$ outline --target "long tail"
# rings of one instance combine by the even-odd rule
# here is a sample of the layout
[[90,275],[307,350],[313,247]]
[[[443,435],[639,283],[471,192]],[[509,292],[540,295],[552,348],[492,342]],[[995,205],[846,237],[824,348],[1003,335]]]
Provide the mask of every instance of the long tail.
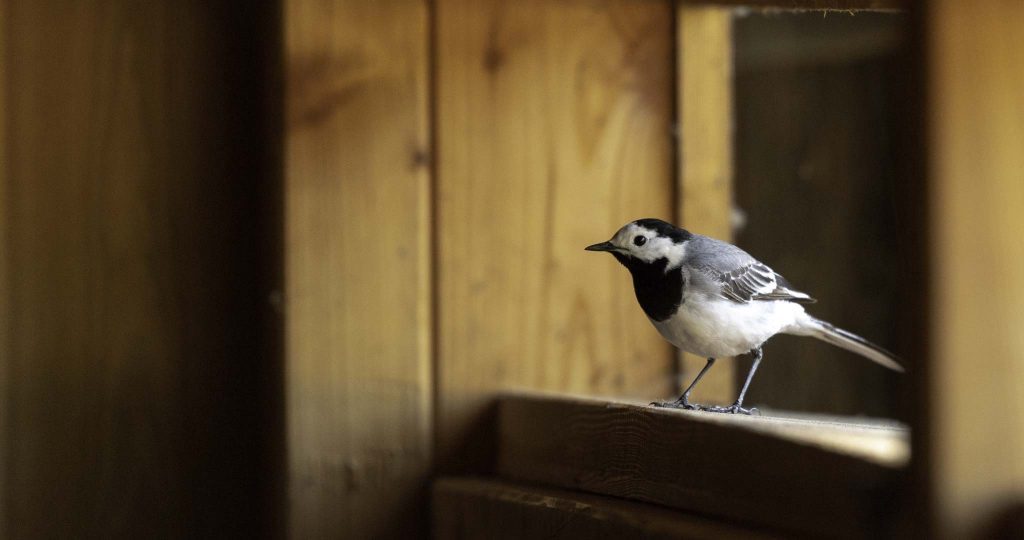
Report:
[[867,358],[887,368],[900,372],[905,371],[894,354],[879,346],[872,343],[861,337],[837,327],[829,323],[807,315],[801,323],[798,333],[811,336]]

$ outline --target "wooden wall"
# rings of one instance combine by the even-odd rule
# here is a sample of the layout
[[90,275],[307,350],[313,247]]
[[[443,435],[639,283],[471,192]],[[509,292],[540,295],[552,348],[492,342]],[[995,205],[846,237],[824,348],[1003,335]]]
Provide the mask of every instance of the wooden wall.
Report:
[[462,471],[487,467],[486,436],[473,430],[499,388],[528,388],[655,398],[672,394],[671,354],[637,308],[627,274],[612,259],[582,251],[585,245],[608,238],[621,224],[641,216],[673,217],[672,14],[668,2],[437,2],[429,11],[425,2],[409,0],[370,5],[355,1],[285,2],[285,285],[289,508],[289,529],[294,536],[393,536],[425,531],[424,491],[432,465]]
[[279,429],[273,316],[266,301],[275,280],[273,147],[266,135],[275,130],[266,68],[275,51],[275,13],[240,2],[76,2],[3,0],[0,4],[0,149],[0,369],[3,373],[2,403],[3,538],[251,536],[274,530],[278,505],[274,493]]
[[669,2],[470,2],[444,0],[428,8],[424,1],[395,1],[370,6],[356,1],[285,2],[285,286],[289,507],[289,529],[294,536],[392,536],[424,531],[425,488],[432,466],[458,471],[486,469],[489,451],[487,435],[476,430],[499,389],[523,388],[655,398],[673,394],[671,354],[637,307],[627,273],[610,258],[582,251],[584,246],[607,238],[626,221],[644,216],[674,216],[672,12]]
[[[674,395],[680,383],[672,352],[641,315],[625,272],[609,257],[582,251],[632,218],[655,215],[725,238],[731,191],[728,46],[731,24],[726,13],[662,0],[493,0],[287,1],[258,9],[246,2],[85,2],[0,0],[0,508],[4,537],[149,536],[391,537],[424,535],[426,491],[432,471],[480,470],[488,465],[487,439],[478,424],[499,390],[521,388],[654,399]],[[1014,391],[1019,243],[1015,243],[1019,196],[1019,61],[1009,52],[978,61],[993,50],[1015,51],[1016,6],[988,0],[969,13],[940,1],[929,19],[932,123],[933,220],[936,362],[925,370],[931,406],[924,458],[939,524],[969,528],[1020,494],[1019,399]],[[725,402],[733,389],[728,380],[705,391]],[[977,422],[977,408],[999,420]],[[977,296],[979,280],[995,293]]]
[[673,220],[677,217],[675,15],[672,2],[507,2],[298,0],[256,9],[242,3],[64,3],[0,0],[0,153],[0,354],[4,489],[0,490],[5,536],[175,536],[206,534],[379,537],[424,533],[426,484],[437,463],[454,471],[487,466],[473,428],[499,389],[526,388],[656,399],[676,394],[672,352],[641,314],[626,272],[607,256],[582,251],[633,218],[652,216]]

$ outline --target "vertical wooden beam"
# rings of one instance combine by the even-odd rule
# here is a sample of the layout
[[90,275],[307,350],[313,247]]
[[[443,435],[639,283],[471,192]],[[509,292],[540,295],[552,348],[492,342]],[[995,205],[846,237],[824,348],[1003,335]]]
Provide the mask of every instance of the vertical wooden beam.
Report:
[[929,343],[933,353],[929,370],[927,449],[937,530],[950,538],[966,538],[981,534],[989,522],[1012,503],[1024,500],[1024,350],[1024,242],[1021,237],[1024,226],[1024,70],[1023,4],[1015,0],[984,0],[967,3],[951,0],[940,0],[925,4],[926,20],[927,101],[930,238],[932,284],[929,296],[933,312]]
[[[733,132],[734,118],[732,14],[728,8],[692,6],[679,2],[677,6],[677,68],[678,196],[677,209],[680,225],[689,230],[725,241],[732,240]],[[695,391],[695,402],[731,403],[735,398],[735,362],[727,358],[711,369]],[[705,364],[706,359],[681,352],[680,386],[687,384]]]
[[[12,292],[8,272],[11,259],[9,241],[10,224],[7,209],[9,205],[7,190],[9,181],[8,174],[9,157],[7,136],[8,126],[8,113],[7,88],[9,81],[7,74],[7,53],[10,31],[8,15],[8,1],[0,0],[0,408],[0,486],[9,486],[7,471],[9,441],[8,404],[8,361],[3,360],[11,357],[13,351],[10,339],[11,316],[9,306]],[[7,519],[8,493],[6,488],[0,487],[0,537],[9,538],[12,534]]]
[[264,271],[277,249],[252,232],[263,230],[261,193],[274,173],[265,156],[262,62],[258,44],[268,41],[266,11],[236,2],[212,3],[160,1],[133,3],[8,0],[0,1],[0,153],[0,368],[8,383],[1,393],[4,538],[255,536],[268,530],[267,505],[261,494],[264,479],[276,474],[263,456],[263,442],[280,436],[264,419],[262,377],[270,360],[261,346],[267,282]]
[[401,537],[425,532],[426,477],[429,469],[432,414],[430,284],[430,159],[428,99],[428,15],[425,1],[405,0],[373,3],[356,0],[285,1],[286,123],[285,131],[286,357],[290,532],[296,538],[350,536],[354,538]]
[[[628,275],[611,257],[583,251],[585,245],[606,239],[629,220],[650,216],[672,216],[672,150],[670,136],[672,89],[671,3],[667,2],[570,1],[439,0],[437,8],[439,293],[438,434],[443,459],[452,464],[459,443],[480,446],[481,440],[468,434],[498,389],[515,387],[656,398],[670,394],[671,353],[637,306]],[[467,453],[481,460],[486,452],[478,448]]]

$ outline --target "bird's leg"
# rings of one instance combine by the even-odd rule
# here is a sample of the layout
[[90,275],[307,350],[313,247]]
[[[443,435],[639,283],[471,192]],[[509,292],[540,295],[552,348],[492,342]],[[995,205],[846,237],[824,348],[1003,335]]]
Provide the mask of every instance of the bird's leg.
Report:
[[755,408],[746,409],[742,407],[743,400],[753,377],[763,357],[763,353],[761,348],[757,348],[752,351],[754,361],[739,394],[738,398],[734,404],[728,407],[715,407],[708,409],[714,412],[722,412],[746,414],[752,414],[758,410]]
[[751,368],[748,373],[747,377],[742,388],[735,404],[737,406],[741,406],[745,397],[745,395],[763,357],[763,350],[759,347],[753,351],[754,360]]
[[693,389],[715,362],[716,358],[708,358],[705,365],[679,398],[672,402],[655,402],[651,404],[655,406],[677,408],[683,408],[689,410],[706,410],[708,407],[689,403],[689,396]]

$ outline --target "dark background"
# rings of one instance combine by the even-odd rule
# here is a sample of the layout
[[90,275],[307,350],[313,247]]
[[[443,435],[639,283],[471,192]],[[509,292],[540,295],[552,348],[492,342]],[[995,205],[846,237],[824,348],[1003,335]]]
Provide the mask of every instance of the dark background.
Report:
[[[735,27],[736,51],[736,155],[735,204],[745,219],[735,236],[738,244],[820,302],[807,307],[809,312],[893,351],[898,351],[901,288],[911,279],[899,254],[900,231],[899,114],[900,51],[905,17],[899,15],[830,13],[768,14],[737,17]],[[891,417],[899,417],[897,397],[901,376],[860,357],[812,339],[778,335],[765,346],[765,360],[751,386],[749,400],[777,409]],[[745,376],[750,361],[743,358],[737,377]]]

